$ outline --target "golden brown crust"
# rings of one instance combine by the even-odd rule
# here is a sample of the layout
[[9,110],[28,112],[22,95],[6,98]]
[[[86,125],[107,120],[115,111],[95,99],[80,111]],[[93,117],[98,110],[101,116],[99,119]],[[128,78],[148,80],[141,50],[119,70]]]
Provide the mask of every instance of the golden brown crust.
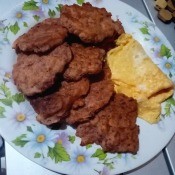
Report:
[[91,84],[90,87],[89,93],[88,94],[85,98],[84,101],[85,105],[81,108],[76,109],[72,109],[70,112],[70,115],[66,119],[67,123],[71,124],[80,123],[88,120],[92,117],[93,117],[95,113],[105,106],[109,101],[113,93],[114,89],[113,84],[111,80],[105,80],[97,82]]
[[72,58],[71,50],[67,44],[62,44],[64,45],[59,46],[48,55],[44,56],[40,56],[35,54],[28,55],[24,54],[19,54],[17,59],[17,63],[14,66],[13,71],[13,75],[14,81],[19,90],[28,96],[31,96],[44,91],[53,85],[55,81],[56,76],[58,73],[62,73],[66,64],[70,62]]
[[33,27],[26,33],[19,37],[13,44],[13,48],[17,51],[19,50],[23,52],[27,52],[42,53],[47,51],[54,47],[55,47],[63,43],[68,34],[67,29],[61,26],[58,18],[49,18],[40,23],[37,24]]
[[80,124],[77,129],[76,135],[80,137],[81,137],[81,145],[96,143],[101,145],[104,151],[113,152],[130,152],[135,154],[138,150],[139,144],[138,137],[139,131],[139,127],[134,123],[136,123],[137,111],[137,101],[132,98],[130,98],[122,94],[115,94],[108,105],[96,115],[94,119],[84,124]]
[[102,41],[106,38],[111,37],[116,33],[117,33],[115,25],[115,23],[111,18],[111,13],[107,12],[105,8],[100,8],[94,7],[89,3],[85,3],[81,6],[77,6],[79,5],[74,4],[70,6],[66,5],[63,6],[61,10],[60,20],[62,25],[66,28],[67,28],[69,32],[78,36],[79,36],[82,41],[86,43],[97,43]]
[[80,81],[74,82],[63,82],[61,88],[59,89],[55,92],[49,95],[47,95],[39,97],[29,98],[31,104],[35,110],[38,114],[37,120],[42,123],[46,125],[50,125],[54,123],[56,123],[63,119],[64,119],[65,116],[68,115],[71,108],[75,101],[85,95],[86,95],[89,89],[89,83],[88,79],[81,79]]
[[67,80],[75,81],[79,80],[82,76],[91,74],[95,74],[99,73],[102,69],[102,60],[105,54],[105,50],[94,47],[85,47],[79,44],[73,44],[71,47],[72,52],[73,56],[73,59],[68,66],[64,74],[64,78]]

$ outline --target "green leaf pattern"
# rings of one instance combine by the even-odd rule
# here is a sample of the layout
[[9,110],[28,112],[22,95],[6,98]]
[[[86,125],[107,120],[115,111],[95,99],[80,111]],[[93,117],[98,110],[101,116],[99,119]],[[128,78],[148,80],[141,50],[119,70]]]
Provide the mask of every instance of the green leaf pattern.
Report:
[[73,144],[75,141],[75,136],[69,136],[69,141]]
[[49,148],[48,156],[53,160],[55,161],[55,163],[66,161],[70,161],[70,157],[66,150],[62,145],[63,144],[57,143],[56,143],[54,148]]
[[26,139],[26,134],[22,134],[22,135],[18,137],[14,140],[11,142],[13,143],[17,146],[24,147],[25,145],[28,141],[23,140],[25,137]]
[[171,54],[171,50],[163,44],[162,43],[160,50],[160,55],[163,56],[167,57],[168,58],[172,56]]
[[10,25],[9,29],[10,29],[11,32],[15,35],[19,32],[20,28],[18,24],[18,23],[17,21],[14,25]]
[[31,1],[24,2],[23,8],[21,9],[26,10],[38,10],[39,7],[38,7],[36,2],[33,0],[29,0]]
[[0,106],[0,118],[4,118],[4,116],[5,108]]
[[106,158],[107,154],[105,153],[104,152],[102,149],[97,149],[96,151],[92,156],[92,157],[96,157],[100,160],[104,160]]
[[10,89],[7,85],[6,81],[4,79],[4,82],[0,84],[0,96],[1,94],[0,99],[0,101],[3,105],[8,106],[10,106],[11,107],[13,102],[17,102],[18,104],[24,102],[25,100],[25,98],[23,94],[21,93],[17,93],[13,95],[10,90]]

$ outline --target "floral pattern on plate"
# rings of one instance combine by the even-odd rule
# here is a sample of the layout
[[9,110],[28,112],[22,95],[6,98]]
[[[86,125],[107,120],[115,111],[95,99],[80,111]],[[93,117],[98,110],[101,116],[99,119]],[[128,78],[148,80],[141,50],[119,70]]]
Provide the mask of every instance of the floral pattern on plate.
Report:
[[[22,94],[18,91],[13,83],[11,72],[16,56],[11,47],[13,42],[18,36],[27,31],[30,27],[46,18],[59,16],[60,10],[63,4],[71,4],[76,3],[80,5],[86,0],[28,0],[16,7],[4,18],[0,19],[0,132],[9,143],[17,150],[28,158],[45,167],[54,171],[66,174],[85,175],[111,175],[127,171],[137,167],[154,157],[169,141],[175,131],[173,123],[175,122],[175,100],[174,96],[162,104],[162,111],[161,120],[158,124],[150,125],[139,119],[137,121],[140,126],[141,131],[139,136],[140,142],[140,149],[137,155],[127,154],[115,154],[105,153],[100,146],[94,144],[80,147],[80,138],[75,136],[75,130],[68,126],[64,129],[56,130],[52,130],[42,125],[36,121],[36,113]],[[143,46],[152,59],[160,68],[165,74],[175,82],[175,56],[172,47],[155,25],[137,11],[119,1],[111,0],[111,4],[106,0],[89,0],[94,6],[104,6],[113,14],[113,18],[120,18],[127,32],[132,34]],[[153,132],[149,137],[146,132]],[[152,143],[152,147],[147,145]],[[117,12],[115,9],[118,7]],[[8,127],[8,132],[6,131]]]

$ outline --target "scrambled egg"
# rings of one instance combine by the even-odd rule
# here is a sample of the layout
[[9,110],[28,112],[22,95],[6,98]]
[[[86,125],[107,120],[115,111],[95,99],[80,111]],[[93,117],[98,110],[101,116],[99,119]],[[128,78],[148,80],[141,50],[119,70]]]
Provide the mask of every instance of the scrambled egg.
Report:
[[139,117],[145,120],[150,123],[154,123],[158,122],[160,118],[161,108],[161,103],[173,94],[173,84],[171,80],[156,66],[148,56],[142,47],[137,41],[133,39],[131,35],[127,34],[123,34],[116,40],[117,47],[109,51],[107,55],[107,61],[112,73],[112,79],[115,85],[115,92],[122,93],[130,97],[135,98],[138,102],[138,111]]

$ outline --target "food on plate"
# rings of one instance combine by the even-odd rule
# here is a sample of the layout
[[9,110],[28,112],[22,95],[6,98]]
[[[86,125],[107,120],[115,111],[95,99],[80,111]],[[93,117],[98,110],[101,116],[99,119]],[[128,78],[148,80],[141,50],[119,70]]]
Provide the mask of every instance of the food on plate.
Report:
[[32,54],[29,55],[21,53],[19,55],[18,53],[17,62],[14,66],[13,71],[13,78],[15,83],[19,90],[25,94],[25,95],[30,96],[34,95],[38,93],[41,93],[53,85],[55,81],[57,74],[58,74],[62,73],[66,65],[66,64],[70,62],[72,58],[72,54],[69,45],[65,44],[63,44],[54,49],[50,54],[46,55],[42,55]]
[[[137,110],[137,104],[136,100],[114,92],[114,84],[111,79],[111,71],[105,59],[106,51],[114,46],[113,44],[116,38],[124,32],[123,26],[119,20],[115,21],[111,20],[111,14],[103,8],[92,7],[90,3],[85,3],[81,6],[75,5],[68,6],[66,5],[62,7],[60,18],[52,19],[47,19],[31,28],[27,33],[21,36],[14,42],[13,46],[18,54],[17,58],[17,62],[14,66],[13,71],[13,75],[14,81],[18,89],[27,97],[37,114],[36,119],[41,123],[48,126],[59,125],[63,123],[78,127],[77,134],[82,140],[82,145],[93,143],[101,145],[104,151],[113,152],[129,152],[135,154],[138,150],[139,145],[138,140],[139,128],[136,124]],[[95,132],[92,137],[92,132]]]
[[66,80],[70,80],[74,81],[79,80],[82,76],[90,74],[95,74],[99,73],[102,69],[102,61],[105,55],[105,51],[96,47],[85,47],[79,44],[75,44],[75,42],[71,47],[72,55],[73,53],[73,58],[64,73],[64,77]]
[[137,153],[139,146],[138,133],[139,135],[139,128],[136,124],[137,112],[137,101],[132,98],[130,98],[122,94],[114,94],[112,98],[109,103],[105,106],[103,110],[99,111],[93,119],[85,123],[81,124],[77,127],[76,134],[77,136],[81,137],[81,145],[85,145],[89,144],[96,143],[101,145],[104,151],[115,152],[129,152],[134,154]]
[[27,33],[25,33],[21,36],[13,43],[13,47],[16,51],[31,52],[39,53],[45,52],[63,43],[68,34],[67,29],[60,25],[60,21],[58,18],[54,19],[55,18],[49,18],[31,28]]
[[95,113],[105,106],[109,101],[114,91],[114,89],[113,84],[111,80],[104,80],[102,81],[98,81],[91,84],[90,87],[89,93],[87,95],[84,99],[84,106],[80,108],[76,109],[72,109],[70,112],[70,115],[66,118],[66,122],[69,124],[81,123],[82,122],[89,120],[89,118],[93,117]]
[[83,96],[86,95],[89,89],[89,80],[85,78],[82,79],[76,82],[67,82],[63,81],[61,87],[57,89],[54,93],[47,95],[29,98],[29,100],[34,109],[37,113],[38,114],[37,119],[40,122],[46,125],[50,125],[54,123],[56,123],[63,119],[68,115],[71,108],[74,103],[77,100]]
[[68,6],[69,5],[64,5],[61,10],[60,19],[61,24],[70,32],[68,33],[74,34],[80,38],[83,42],[88,43],[97,43],[102,41],[106,38],[111,37],[114,35],[119,35],[124,32],[124,30],[120,22],[118,21],[114,22],[111,18],[112,14],[108,12],[107,12],[105,8],[100,8],[94,7],[89,3],[85,3],[81,6],[75,4]]
[[131,35],[127,34],[123,34],[116,40],[117,47],[109,51],[107,55],[107,61],[109,66],[111,70],[112,75],[111,77],[115,85],[115,91],[118,93],[122,93],[127,95],[127,96],[135,98],[138,102],[138,116],[143,119],[150,123],[155,123],[159,121],[160,117],[161,107],[161,103],[173,94],[173,83],[153,62],[146,53],[141,45],[134,39],[133,39]]

